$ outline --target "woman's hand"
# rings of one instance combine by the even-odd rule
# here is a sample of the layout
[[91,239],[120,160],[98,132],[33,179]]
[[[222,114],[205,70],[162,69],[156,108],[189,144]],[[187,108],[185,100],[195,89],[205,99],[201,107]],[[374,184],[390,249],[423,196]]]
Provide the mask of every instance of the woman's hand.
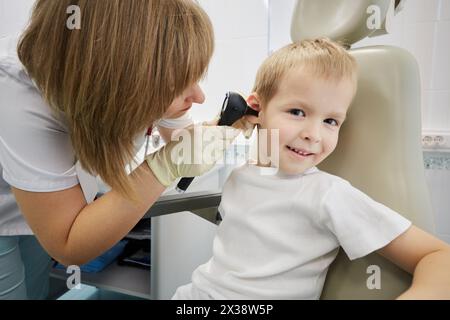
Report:
[[[241,131],[247,140],[250,138],[256,125],[247,120],[247,116],[244,116],[231,125],[232,127]],[[217,126],[220,119],[220,114],[219,114],[212,120],[203,122],[202,125],[207,126]]]
[[177,130],[170,141],[163,147],[154,153],[150,154],[146,159],[149,166],[155,176],[164,186],[168,187],[177,179],[183,177],[193,177],[202,175],[214,167],[214,165],[223,157],[224,152],[241,132],[241,130],[226,126],[195,125],[184,130]]
[[256,125],[252,123],[247,120],[247,116],[243,116],[243,117],[236,121],[232,126],[232,127],[242,131],[246,139],[249,139],[252,135],[254,129]]

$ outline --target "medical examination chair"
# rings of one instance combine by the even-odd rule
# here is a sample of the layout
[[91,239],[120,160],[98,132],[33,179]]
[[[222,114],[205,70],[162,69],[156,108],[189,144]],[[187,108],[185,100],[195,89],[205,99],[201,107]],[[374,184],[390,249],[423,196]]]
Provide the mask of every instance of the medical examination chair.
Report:
[[[339,143],[334,153],[318,167],[322,170],[343,177],[357,188],[406,217],[419,227],[434,233],[433,217],[430,199],[426,185],[421,140],[421,91],[419,71],[415,58],[408,52],[403,49],[391,46],[369,46],[355,49],[349,49],[359,65],[358,88],[355,98],[349,110],[348,117],[341,130]],[[327,1],[305,0],[298,0],[293,15],[291,29],[291,39],[296,41],[324,36],[339,41],[348,47],[367,36],[377,36],[389,30],[391,21],[399,7],[400,1],[380,0],[331,0]],[[350,262],[342,249],[330,268],[326,280],[321,299],[393,299],[409,287],[412,279],[410,275],[376,253]],[[374,273],[368,266],[378,265],[381,277],[381,289],[368,289],[367,282]],[[376,18],[382,19],[379,28],[371,29]]]

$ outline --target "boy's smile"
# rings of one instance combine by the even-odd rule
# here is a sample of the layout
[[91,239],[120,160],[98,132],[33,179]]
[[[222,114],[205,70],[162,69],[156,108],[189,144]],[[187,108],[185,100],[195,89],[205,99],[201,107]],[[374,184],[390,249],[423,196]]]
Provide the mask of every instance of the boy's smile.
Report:
[[249,104],[260,109],[258,122],[260,129],[267,129],[269,136],[267,150],[271,150],[270,130],[279,129],[279,168],[286,174],[299,174],[323,161],[335,148],[337,144],[339,130],[346,116],[347,110],[354,96],[355,84],[351,79],[323,79],[315,76],[305,68],[297,68],[290,71],[281,79],[277,91],[273,97],[266,105],[260,105],[256,102],[258,98],[256,94],[249,97]]

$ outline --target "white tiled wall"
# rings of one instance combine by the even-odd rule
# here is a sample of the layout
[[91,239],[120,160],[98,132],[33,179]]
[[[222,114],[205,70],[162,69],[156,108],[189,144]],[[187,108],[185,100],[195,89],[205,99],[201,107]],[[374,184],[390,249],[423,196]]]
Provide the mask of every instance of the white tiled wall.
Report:
[[442,170],[432,169],[425,171],[427,181],[432,182],[430,186],[431,191],[430,195],[435,215],[435,219],[436,233],[440,238],[450,244],[450,199],[448,195],[450,188],[450,170]]
[[269,42],[270,50],[271,52],[278,49],[287,44],[291,42],[290,33],[292,15],[295,6],[296,0],[270,0],[269,3],[269,33],[270,38]]
[[411,51],[417,58],[421,69],[423,94],[422,104],[423,114],[423,126],[424,130],[450,130],[450,97],[449,95],[450,89],[450,11],[449,0],[435,0],[429,1],[409,0],[400,15],[404,15],[403,31],[406,41],[398,45]]
[[216,40],[216,50],[209,68],[208,77],[201,83],[206,95],[206,100],[204,104],[193,108],[193,115],[196,120],[208,120],[214,118],[220,110],[226,92],[232,90],[249,94],[252,88],[257,69],[268,53],[268,15],[267,0],[200,0],[199,2],[211,18],[215,32]]
[[19,33],[25,27],[29,17],[34,0],[0,0],[0,38],[6,36]]

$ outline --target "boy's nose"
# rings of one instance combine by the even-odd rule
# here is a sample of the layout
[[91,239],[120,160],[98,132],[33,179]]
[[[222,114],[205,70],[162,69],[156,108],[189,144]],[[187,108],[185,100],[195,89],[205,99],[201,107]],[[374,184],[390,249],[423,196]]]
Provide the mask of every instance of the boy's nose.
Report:
[[199,104],[202,104],[205,100],[205,96],[203,92],[198,83],[196,83],[196,84],[192,86],[190,91],[186,99],[187,101]]
[[307,140],[313,143],[316,143],[321,141],[320,129],[320,125],[314,124],[315,123],[311,123],[306,125],[300,133],[300,137],[305,140]]

